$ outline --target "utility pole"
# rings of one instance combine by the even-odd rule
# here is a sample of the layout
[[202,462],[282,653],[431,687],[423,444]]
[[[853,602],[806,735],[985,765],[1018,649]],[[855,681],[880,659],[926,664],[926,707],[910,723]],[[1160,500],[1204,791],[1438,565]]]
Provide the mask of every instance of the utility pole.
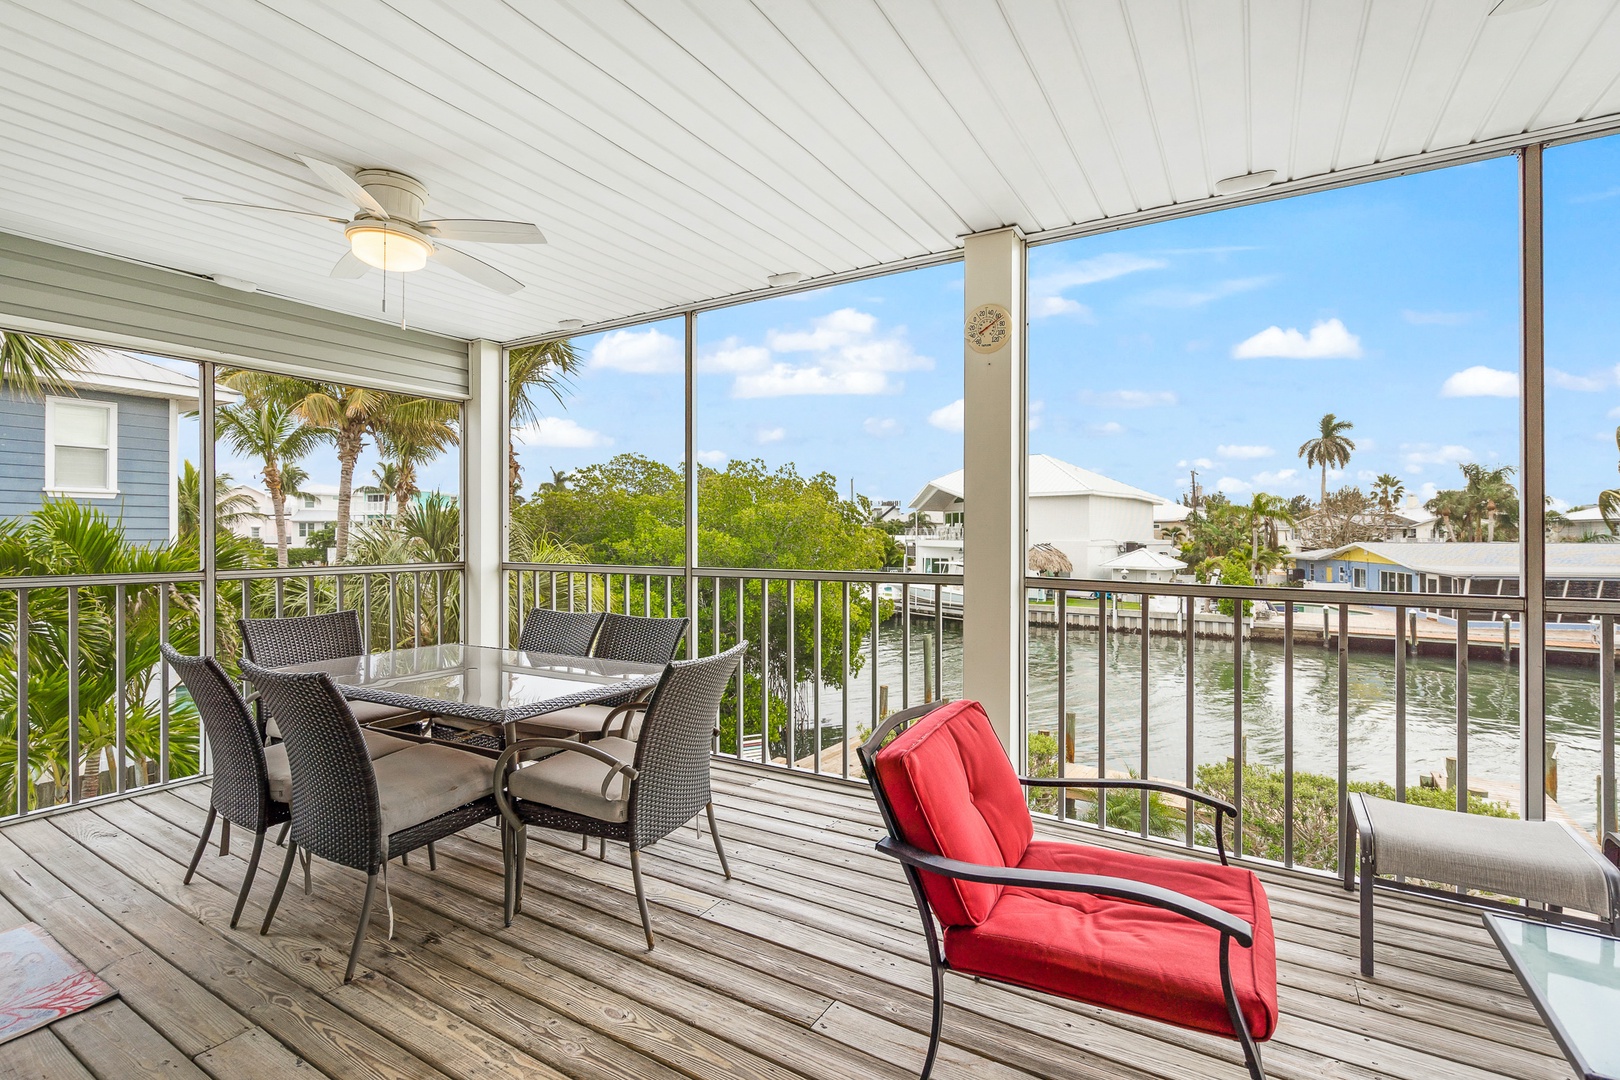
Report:
[[1190,508],[1196,511],[1199,501],[1198,494],[1197,471],[1194,469],[1190,471],[1190,488],[1189,492]]

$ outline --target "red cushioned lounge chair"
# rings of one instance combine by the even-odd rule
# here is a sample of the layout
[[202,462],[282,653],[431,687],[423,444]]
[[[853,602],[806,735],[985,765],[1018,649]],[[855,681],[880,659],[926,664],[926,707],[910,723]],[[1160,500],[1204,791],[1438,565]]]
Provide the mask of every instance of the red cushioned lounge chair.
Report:
[[[1233,806],[1196,791],[1156,781],[1018,778],[977,701],[936,702],[898,713],[886,720],[858,750],[890,835],[876,846],[902,863],[923,919],[933,979],[933,1023],[921,1080],[929,1078],[939,1045],[947,969],[1237,1039],[1252,1079],[1264,1080],[1257,1043],[1271,1037],[1278,1019],[1274,941],[1266,894],[1253,872],[1227,865],[1221,830],[1224,816],[1237,817]],[[1146,789],[1167,792],[1214,808],[1220,864],[1034,839],[1024,788],[1036,786]]]

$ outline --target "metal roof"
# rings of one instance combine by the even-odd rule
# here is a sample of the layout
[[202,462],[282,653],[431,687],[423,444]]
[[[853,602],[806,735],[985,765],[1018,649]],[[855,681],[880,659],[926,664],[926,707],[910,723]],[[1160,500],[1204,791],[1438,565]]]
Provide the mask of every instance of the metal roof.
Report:
[[[1044,454],[1029,456],[1027,472],[1027,494],[1029,498],[1097,495],[1152,503],[1156,506],[1166,503],[1161,497]],[[911,508],[922,510],[949,510],[962,500],[965,487],[965,472],[958,470],[935,479],[923,487],[910,503]]]
[[[1290,557],[1296,561],[1320,561],[1340,558],[1358,548],[1413,571],[1460,577],[1511,577],[1519,574],[1519,545],[1512,542],[1455,542],[1433,543],[1368,542],[1345,545],[1338,548],[1296,553]],[[1620,577],[1620,544],[1555,542],[1546,544],[1547,572],[1549,577]]]

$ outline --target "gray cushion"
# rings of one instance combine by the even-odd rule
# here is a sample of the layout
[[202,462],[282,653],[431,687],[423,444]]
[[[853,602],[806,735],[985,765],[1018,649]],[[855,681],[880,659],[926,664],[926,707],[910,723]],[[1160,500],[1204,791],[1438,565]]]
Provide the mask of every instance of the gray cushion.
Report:
[[424,715],[418,710],[411,710],[369,702],[349,699],[348,704],[357,721],[362,725],[370,724],[394,718]]
[[285,743],[279,743],[265,747],[265,754],[269,784],[269,794],[272,801],[284,803],[289,803],[291,798],[291,775]]
[[[608,785],[607,797],[602,794],[603,783],[610,771],[610,766],[587,754],[565,750],[516,771],[507,778],[508,789],[513,796],[605,821],[622,822],[627,818],[629,780],[621,774]],[[588,744],[591,748],[603,751],[628,765],[633,764],[637,745],[633,741],[617,738],[605,738]]]
[[493,772],[491,759],[464,751],[434,744],[417,744],[373,761],[375,770],[385,838],[493,793]]
[[1397,802],[1358,794],[1372,828],[1377,873],[1456,885],[1556,905],[1608,919],[1613,913],[1602,855],[1566,825],[1557,822],[1496,818]]
[[[396,752],[416,744],[412,741],[373,731],[362,726],[361,732],[366,744],[369,755],[373,760]],[[278,739],[282,737],[274,719],[269,719],[266,726],[267,737]],[[285,761],[285,750],[282,754]]]
[[563,734],[581,734],[592,737],[597,734],[611,711],[611,707],[598,705],[580,705],[543,714],[517,723],[521,738],[552,736]]

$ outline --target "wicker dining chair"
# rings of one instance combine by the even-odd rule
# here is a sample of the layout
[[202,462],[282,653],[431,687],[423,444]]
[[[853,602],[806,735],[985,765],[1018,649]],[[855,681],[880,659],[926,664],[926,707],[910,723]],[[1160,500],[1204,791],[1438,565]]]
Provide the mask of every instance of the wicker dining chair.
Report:
[[[342,610],[321,615],[275,618],[236,619],[243,640],[245,659],[259,665],[273,668],[364,656],[369,652],[364,643],[359,615],[354,610]],[[351,710],[363,727],[382,721],[416,716],[413,711],[369,702],[351,702]],[[373,758],[399,751],[412,744],[407,741],[367,730],[366,741]],[[280,734],[272,710],[267,713],[261,700],[255,699],[260,726],[268,738],[279,738]]]
[[575,656],[588,656],[604,617],[602,612],[559,611],[536,607],[526,615],[519,636],[517,646],[518,650]]
[[[689,623],[685,617],[657,618],[606,613],[602,617],[591,654],[594,658],[657,664],[671,663]],[[634,739],[640,725],[641,713],[638,709],[620,709],[627,705],[646,702],[646,694],[627,693],[608,698],[601,703],[575,706],[542,715],[518,724],[519,734],[541,736],[569,733],[587,740],[604,738],[617,725],[624,737]]]
[[229,854],[230,827],[233,823],[254,833],[254,845],[229,925],[236,928],[257,872],[267,829],[290,820],[290,774],[286,750],[282,745],[264,747],[256,724],[228,676],[213,657],[183,655],[167,642],[161,646],[164,659],[175,669],[196,706],[208,745],[213,771],[208,815],[182,883],[190,884],[218,819],[223,818],[219,854]]
[[[286,858],[260,932],[268,933],[299,850],[367,873],[368,882],[343,981],[352,979],[379,881],[387,891],[387,862],[428,844],[432,867],[432,842],[498,815],[488,759],[459,749],[427,742],[374,760],[369,754],[356,719],[328,675],[277,672],[243,660],[242,671],[280,721],[292,779],[291,834]],[[509,846],[507,832],[502,829],[503,847]]]
[[[745,640],[724,653],[696,660],[670,663],[653,692],[638,741],[608,738],[589,743],[557,738],[529,739],[510,744],[495,764],[495,797],[512,841],[506,847],[506,921],[508,926],[521,907],[528,825],[627,842],[635,890],[648,948],[655,947],[639,858],[640,851],[704,812],[725,878],[731,877],[715,818],[710,789],[711,749],[722,695],[748,648]],[[535,751],[554,751],[544,759],[513,768]]]

